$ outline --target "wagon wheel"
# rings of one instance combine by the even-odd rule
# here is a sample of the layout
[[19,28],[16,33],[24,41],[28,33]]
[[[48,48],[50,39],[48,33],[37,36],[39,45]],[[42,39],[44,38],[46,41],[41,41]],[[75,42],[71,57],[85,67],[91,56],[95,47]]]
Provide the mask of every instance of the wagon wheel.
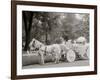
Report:
[[70,49],[67,53],[66,55],[66,59],[68,62],[72,62],[75,61],[76,57],[76,55],[74,51]]

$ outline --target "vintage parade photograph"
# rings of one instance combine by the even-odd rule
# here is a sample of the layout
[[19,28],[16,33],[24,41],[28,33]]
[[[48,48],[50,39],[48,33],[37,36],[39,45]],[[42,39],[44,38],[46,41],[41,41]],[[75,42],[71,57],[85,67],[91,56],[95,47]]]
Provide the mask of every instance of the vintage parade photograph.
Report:
[[90,53],[89,48],[90,38],[89,32],[90,28],[89,25],[90,14],[86,13],[78,13],[60,12],[55,12],[31,11],[24,11],[23,9],[22,14],[22,67],[23,69],[34,68],[43,68],[62,67],[67,67],[84,66],[88,66],[89,64]]

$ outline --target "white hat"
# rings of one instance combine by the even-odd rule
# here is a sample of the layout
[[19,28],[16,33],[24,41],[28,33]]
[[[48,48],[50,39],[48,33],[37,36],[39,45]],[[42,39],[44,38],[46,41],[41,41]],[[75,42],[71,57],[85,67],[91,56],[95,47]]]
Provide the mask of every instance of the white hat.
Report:
[[86,38],[82,36],[76,39],[78,40],[75,41],[80,42],[86,42]]

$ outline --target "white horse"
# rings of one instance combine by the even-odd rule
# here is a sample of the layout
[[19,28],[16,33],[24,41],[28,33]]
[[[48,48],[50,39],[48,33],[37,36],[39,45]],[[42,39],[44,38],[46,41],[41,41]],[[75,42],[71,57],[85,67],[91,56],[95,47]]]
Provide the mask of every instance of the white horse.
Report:
[[[59,63],[60,57],[61,59],[61,55],[60,52],[61,54],[61,49],[59,45],[57,44],[54,44],[50,45],[46,45],[41,47],[39,51],[43,59],[43,56],[44,54],[49,55],[49,54],[52,55],[52,59],[55,63]],[[43,64],[44,64],[44,60],[42,59],[41,59],[42,63]]]
[[44,64],[44,56],[46,55],[50,55],[48,54],[52,55],[52,61],[53,59],[55,63],[59,63],[60,57],[61,57],[60,52],[61,54],[61,49],[59,45],[59,44],[45,45],[39,41],[33,38],[29,45],[29,50],[27,51],[28,55],[31,51],[38,51],[38,53],[40,56],[40,60],[41,62],[39,63]]

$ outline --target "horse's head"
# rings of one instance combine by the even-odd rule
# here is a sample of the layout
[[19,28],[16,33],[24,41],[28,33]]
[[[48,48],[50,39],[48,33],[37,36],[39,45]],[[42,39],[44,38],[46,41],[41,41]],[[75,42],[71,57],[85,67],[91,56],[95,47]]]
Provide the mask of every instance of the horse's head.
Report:
[[43,44],[39,41],[33,38],[29,45],[30,49],[31,50],[36,51],[40,49],[40,48]]
[[32,47],[35,47],[36,42],[33,38],[32,43]]

